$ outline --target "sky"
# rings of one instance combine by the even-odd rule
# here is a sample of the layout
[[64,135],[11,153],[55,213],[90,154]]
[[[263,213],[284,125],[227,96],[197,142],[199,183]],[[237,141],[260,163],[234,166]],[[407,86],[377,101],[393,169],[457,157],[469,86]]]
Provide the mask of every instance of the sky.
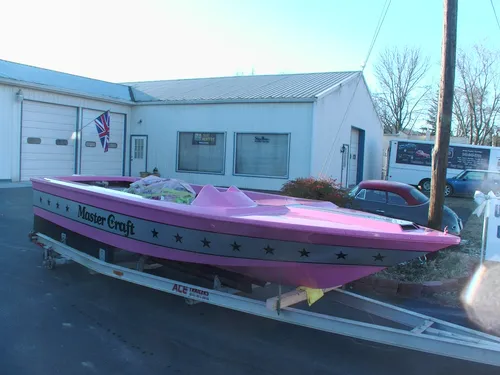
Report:
[[[0,0],[2,19],[0,23],[0,59],[41,67],[112,82],[121,82],[225,76],[240,74],[268,74],[355,70],[360,70],[367,56],[369,47],[386,0],[177,0],[120,0],[26,0],[20,1]],[[432,67],[427,79],[428,83],[439,82],[443,20],[443,0],[392,0],[384,22],[364,72],[370,88],[376,91],[376,82],[373,76],[373,65],[379,53],[386,48],[408,46],[421,48],[423,54],[429,57]],[[500,28],[496,22],[490,0],[459,0],[458,19],[458,47],[467,50],[475,43],[482,43],[495,49],[500,46]],[[492,0],[495,6],[500,18],[500,0]]]

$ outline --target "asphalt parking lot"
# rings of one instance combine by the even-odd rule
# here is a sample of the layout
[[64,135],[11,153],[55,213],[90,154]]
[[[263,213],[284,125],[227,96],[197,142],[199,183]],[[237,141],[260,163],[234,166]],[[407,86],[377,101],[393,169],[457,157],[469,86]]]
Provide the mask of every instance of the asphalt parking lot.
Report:
[[264,319],[204,304],[188,306],[181,298],[99,275],[91,275],[79,265],[66,265],[50,271],[41,267],[41,249],[28,242],[27,234],[32,229],[31,188],[0,188],[0,260],[2,267],[0,273],[0,371],[1,375],[106,374],[316,374],[369,375],[412,374],[499,374],[497,368],[391,347],[373,344]]

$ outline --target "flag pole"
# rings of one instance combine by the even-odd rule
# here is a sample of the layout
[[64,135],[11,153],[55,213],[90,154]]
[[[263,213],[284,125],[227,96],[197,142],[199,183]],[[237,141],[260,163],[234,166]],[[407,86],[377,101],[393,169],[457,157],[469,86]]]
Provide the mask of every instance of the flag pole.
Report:
[[[82,133],[83,129],[90,125],[90,124],[94,123],[96,119],[100,117],[103,114],[107,112],[110,112],[110,109],[108,109],[100,114],[100,115],[96,117],[85,125],[85,126],[82,127],[75,132],[75,138],[80,134],[78,133]],[[74,137],[72,136],[71,136],[70,139]]]
[[95,120],[101,116],[103,116],[101,115],[107,112],[110,112],[109,108],[108,110],[107,110],[103,112],[98,116],[96,117],[80,129],[80,131],[82,130],[91,124],[95,122]]

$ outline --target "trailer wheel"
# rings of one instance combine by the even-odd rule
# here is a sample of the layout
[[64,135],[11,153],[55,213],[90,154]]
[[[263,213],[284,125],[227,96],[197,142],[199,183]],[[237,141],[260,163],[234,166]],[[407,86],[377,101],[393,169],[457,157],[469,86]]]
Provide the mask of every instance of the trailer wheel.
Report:
[[431,180],[429,179],[424,179],[419,182],[419,186],[421,187],[423,191],[427,193],[430,192],[431,188]]
[[44,267],[49,270],[53,270],[55,267],[55,260],[52,258],[47,258],[43,263]]

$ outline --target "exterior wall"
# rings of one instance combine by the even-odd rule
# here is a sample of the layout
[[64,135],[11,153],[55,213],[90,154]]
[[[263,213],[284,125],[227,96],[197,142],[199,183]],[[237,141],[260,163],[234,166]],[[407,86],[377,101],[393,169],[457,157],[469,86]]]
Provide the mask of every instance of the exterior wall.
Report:
[[[42,90],[0,84],[0,134],[3,134],[0,138],[0,179],[18,181],[20,177],[21,129],[21,108],[22,102],[16,100],[16,93],[21,89],[25,100],[30,100],[56,104],[73,106],[81,108],[94,109],[101,111],[110,110],[113,112],[122,113],[127,115],[127,134],[129,133],[128,126],[130,122],[131,106],[109,103],[102,101],[89,99],[73,96],[42,91]],[[127,151],[125,160],[128,160],[128,150]]]
[[16,102],[15,97],[16,90],[13,87],[0,85],[0,167],[0,180],[11,180],[13,154],[15,149],[13,141],[17,135],[17,137],[20,143],[20,130],[19,126],[20,122],[20,103]]
[[[104,111],[108,109],[117,113],[124,113],[127,117],[125,145],[125,174],[130,174],[130,135],[148,135],[148,158],[147,168],[150,172],[157,166],[162,176],[176,177],[194,183],[224,186],[234,185],[244,188],[268,190],[278,190],[288,179],[319,175],[334,140],[332,160],[329,164],[325,174],[340,179],[341,145],[350,143],[351,126],[365,130],[364,169],[363,179],[381,178],[383,154],[382,147],[383,143],[382,128],[373,108],[370,96],[364,80],[360,80],[344,124],[336,135],[358,79],[354,78],[344,83],[341,87],[322,97],[315,103],[274,103],[182,105],[123,105],[22,87],[23,99]],[[234,175],[234,135],[239,132],[274,133],[290,133],[289,178],[254,177]],[[224,175],[216,174],[176,172],[178,131],[207,132],[226,132],[226,149],[225,171]],[[19,181],[20,170],[21,102],[16,100],[16,93],[20,87],[0,84],[0,179]]]
[[[351,126],[365,131],[365,143],[363,161],[363,179],[380,179],[382,171],[383,147],[383,128],[374,108],[368,88],[363,78],[359,79],[356,77],[346,82],[332,92],[319,99],[315,104],[312,140],[311,175],[318,177],[323,170],[322,175],[336,179],[340,182],[342,157],[341,150],[343,144],[350,144],[351,134]],[[352,97],[352,101],[342,125],[342,121]]]
[[[131,130],[127,139],[128,148],[130,148],[130,135],[148,135],[148,156],[147,169],[151,172],[156,166],[162,176],[177,178],[193,183],[223,186],[235,185],[241,188],[272,190],[279,190],[288,179],[277,178],[234,176],[234,136],[236,132],[290,133],[289,179],[309,175],[311,144],[310,139],[312,120],[312,103],[244,104],[174,105],[147,105],[134,107],[131,120]],[[224,175],[213,174],[176,172],[177,148],[177,131],[208,132],[226,132],[226,155]],[[131,171],[127,164],[127,172]]]

